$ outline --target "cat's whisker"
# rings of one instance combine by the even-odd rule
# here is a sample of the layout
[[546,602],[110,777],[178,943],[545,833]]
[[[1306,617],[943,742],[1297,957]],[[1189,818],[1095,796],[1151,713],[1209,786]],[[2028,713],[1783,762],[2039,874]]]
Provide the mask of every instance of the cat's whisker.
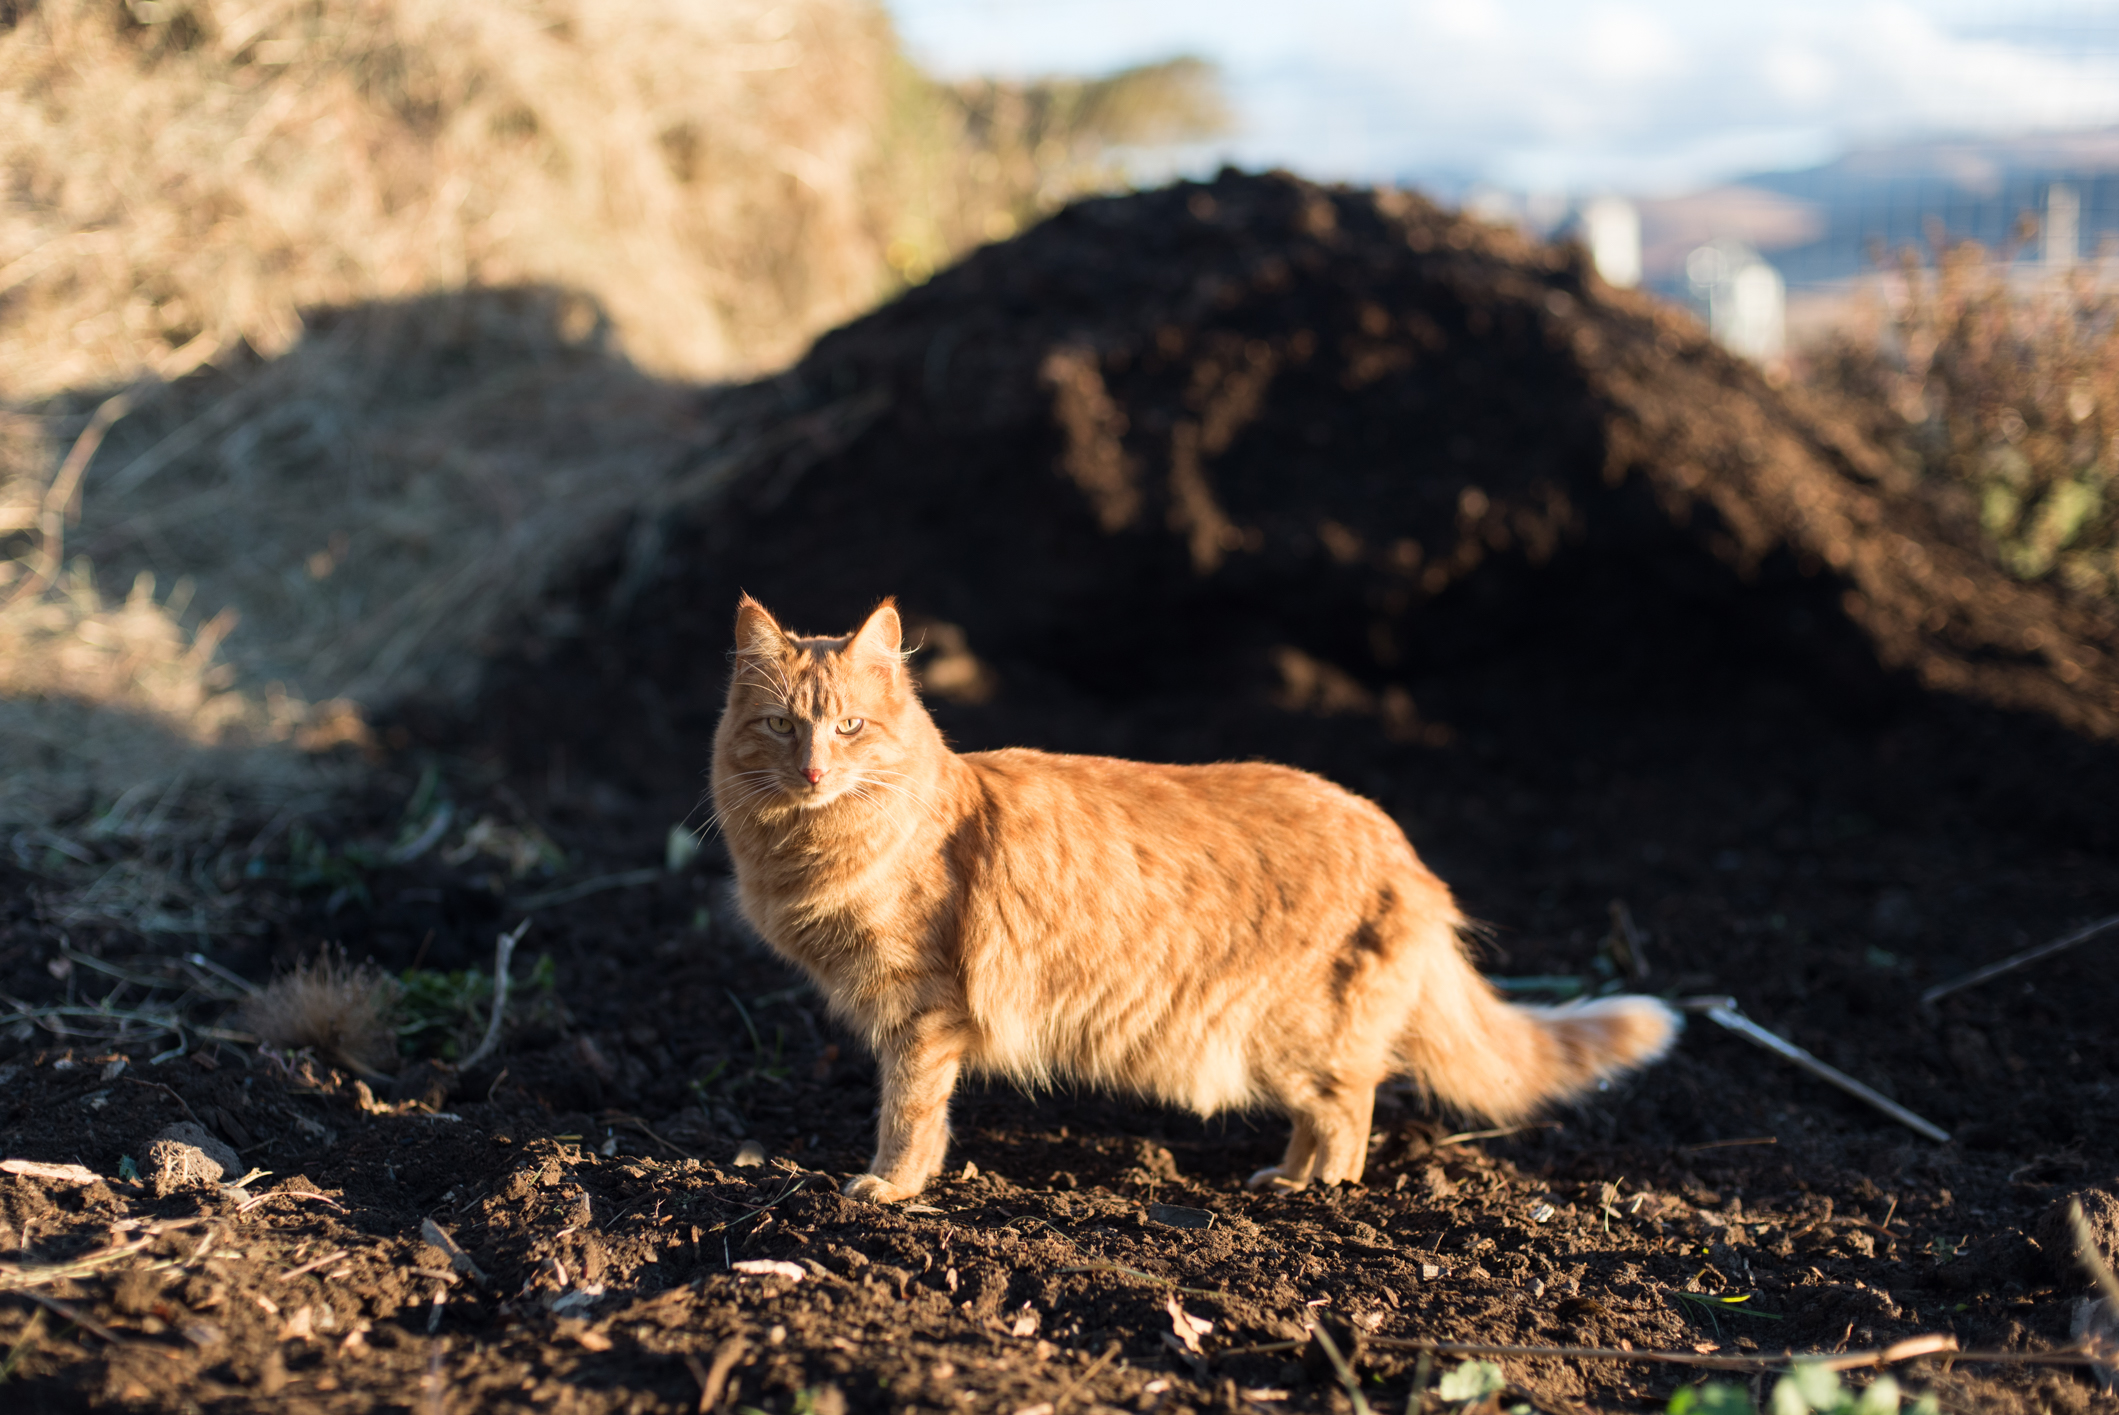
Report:
[[884,798],[873,795],[866,789],[866,785],[882,785],[882,783],[857,783],[846,789],[845,795],[866,803],[886,818],[894,818],[890,802]]
[[[738,773],[724,779],[724,788],[740,784],[740,789],[728,794],[727,799],[720,801],[708,821],[708,828],[724,829],[732,817],[754,803],[777,795],[774,780],[779,774],[773,770]],[[745,778],[768,778],[760,780]]]
[[907,785],[868,776],[867,783],[881,789],[895,793],[919,808],[933,821],[940,823],[944,818],[941,811],[935,804],[915,792]]

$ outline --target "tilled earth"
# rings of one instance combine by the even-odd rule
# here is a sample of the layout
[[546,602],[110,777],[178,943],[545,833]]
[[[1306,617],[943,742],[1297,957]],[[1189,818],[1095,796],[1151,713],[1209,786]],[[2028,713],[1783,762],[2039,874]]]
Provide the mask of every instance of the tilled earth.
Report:
[[[1417,1367],[1389,1338],[1699,1351],[1858,1350],[1937,1330],[1972,1348],[2061,1346],[2082,1285],[2050,1226],[2059,1201],[2119,1176],[2111,946],[2093,943],[1921,1011],[1920,987],[2109,906],[2110,867],[1945,818],[1925,832],[1858,817],[1834,787],[1744,849],[1707,828],[1722,798],[1683,818],[1684,784],[1636,780],[1543,797],[1504,767],[1482,795],[1435,795],[1415,833],[1489,869],[1458,872],[1464,897],[1495,926],[1495,973],[1596,977],[1610,897],[1627,897],[1648,932],[1651,988],[1733,992],[1758,1016],[1956,1133],[1937,1146],[1700,1022],[1665,1065],[1519,1134],[1470,1140],[1407,1093],[1384,1095],[1366,1185],[1276,1197],[1240,1187],[1283,1143],[1270,1115],[1207,1122],[1110,1099],[973,1089],[958,1110],[950,1176],[909,1210],[855,1204],[834,1192],[870,1144],[872,1077],[798,982],[732,926],[724,878],[707,868],[538,910],[526,951],[550,953],[557,972],[498,1061],[413,1101],[379,1100],[321,1062],[210,1042],[159,1062],[34,1034],[8,1043],[0,1140],[9,1156],[84,1164],[105,1178],[89,1186],[0,1174],[0,1246],[37,1265],[133,1246],[126,1256],[33,1290],[64,1308],[0,1297],[0,1342],[17,1408],[684,1409],[978,1408],[1345,1409],[1340,1383],[1296,1342],[1321,1317],[1352,1338],[1371,1408],[1403,1407]],[[465,956],[510,920],[475,865],[381,874],[373,913],[323,918],[320,892],[289,901],[284,952],[335,934],[399,967],[430,929]],[[1671,1367],[1510,1357],[1510,1400],[1552,1410],[1656,1406],[1699,1373]],[[235,1195],[210,1186],[161,1198],[115,1177],[155,1132],[189,1113],[271,1173]],[[2068,1369],[1914,1365],[1954,1409],[2088,1409],[2096,1388]],[[8,993],[28,999],[101,996],[111,979],[67,958],[19,879],[4,951]],[[148,975],[130,940],[72,935],[69,947]],[[1196,1357],[1171,1347],[1171,1303],[1214,1326]],[[467,1279],[421,1237],[426,1219],[452,1234],[486,1281]],[[785,1277],[734,1271],[753,1258],[794,1263]],[[1737,1312],[1696,1299],[1749,1294]],[[766,1162],[736,1165],[744,1139]]]
[[[2086,1284],[2054,1222],[2074,1195],[2108,1226],[2119,1209],[2119,933],[1922,1007],[1922,989],[2119,909],[2119,768],[2109,624],[1999,573],[1878,460],[1715,351],[1681,317],[1599,290],[1567,253],[1530,248],[1413,201],[1235,177],[1080,208],[843,332],[760,396],[873,416],[846,444],[764,468],[705,516],[643,524],[500,646],[472,711],[406,711],[385,724],[370,793],[258,848],[229,934],[146,938],[81,920],[19,836],[1,866],[0,1142],[5,1157],[93,1170],[92,1183],[0,1171],[0,1401],[7,1409],[838,1412],[1352,1411],[1314,1326],[1350,1358],[1367,1408],[1388,1415],[1450,1407],[1407,1339],[1708,1354],[1867,1350],[1936,1332],[1973,1351],[2062,1347]],[[1016,744],[1184,761],[1262,757],[1302,764],[1382,802],[1477,919],[1490,975],[1615,985],[1614,903],[1639,922],[1649,992],[1735,996],[1747,1013],[1951,1132],[1935,1144],[1700,1019],[1661,1066],[1505,1135],[1386,1091],[1365,1184],[1280,1196],[1241,1187],[1285,1142],[1273,1115],[1195,1119],[1119,1098],[972,1088],[959,1098],[948,1178],[899,1209],[839,1198],[872,1144],[873,1072],[801,982],[741,929],[713,840],[683,870],[663,870],[671,827],[695,823],[738,586],[809,631],[838,632],[890,591],[927,638],[919,666],[941,724],[966,749]],[[511,1026],[496,1057],[464,1074],[407,1063],[394,1085],[239,1040],[223,970],[258,982],[333,943],[388,970],[491,968],[495,937],[528,917]],[[1500,1358],[1510,1387],[1483,1409],[1660,1409],[1698,1368],[1535,1354]],[[1955,1411],[2089,1410],[2109,1401],[2075,1368],[1921,1360],[1898,1372]],[[163,1126],[190,1119],[219,1134],[261,1177],[164,1193],[126,1177]],[[191,1027],[120,1048],[76,1035],[175,1006]],[[411,864],[376,865],[445,799],[456,824]]]

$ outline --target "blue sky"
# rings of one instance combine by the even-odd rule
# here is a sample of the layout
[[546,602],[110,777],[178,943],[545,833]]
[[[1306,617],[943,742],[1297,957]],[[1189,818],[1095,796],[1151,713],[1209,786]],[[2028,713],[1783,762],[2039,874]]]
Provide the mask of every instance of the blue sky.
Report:
[[1572,194],[1611,190],[1647,195],[1680,191],[1740,173],[1815,165],[1848,147],[1936,136],[1992,136],[2119,124],[2119,2],[2059,6],[1942,0],[1582,0],[887,0],[915,56],[942,74],[1090,73],[1187,52],[1222,65],[1241,125],[1218,152],[1248,165],[1282,164],[1316,177],[1458,186],[1481,182],[1518,191]]

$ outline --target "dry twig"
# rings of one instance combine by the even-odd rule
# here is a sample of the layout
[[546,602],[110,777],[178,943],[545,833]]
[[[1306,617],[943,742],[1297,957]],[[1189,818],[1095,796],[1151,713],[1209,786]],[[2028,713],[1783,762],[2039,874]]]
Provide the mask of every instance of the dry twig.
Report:
[[100,1182],[103,1177],[87,1167],[77,1164],[50,1163],[19,1159],[0,1160],[0,1172],[34,1178],[80,1184]]
[[513,951],[530,926],[532,920],[526,916],[515,928],[498,936],[496,948],[495,989],[488,1029],[478,1047],[458,1065],[458,1071],[467,1073],[497,1049],[500,1040],[510,979],[509,969]]
[[730,1373],[748,1350],[748,1344],[742,1337],[731,1337],[717,1346],[710,1365],[702,1368],[696,1357],[688,1353],[685,1362],[701,1388],[697,1411],[704,1415],[719,1403]]
[[1371,1415],[1370,1408],[1361,1390],[1358,1378],[1323,1323],[1320,1322],[1311,1328],[1311,1335],[1325,1354],[1349,1399],[1354,1415]]
[[189,1119],[196,1124],[203,1124],[182,1096],[171,1087],[166,1084],[129,1076],[124,1078],[132,1083],[162,1091],[174,1099]]
[[491,1286],[490,1281],[473,1259],[461,1248],[450,1234],[429,1217],[423,1220],[421,1228],[422,1239],[445,1255],[453,1269],[468,1278],[483,1289]]
[[1950,1134],[1859,1081],[1744,1016],[1733,998],[1722,995],[1689,999],[1679,1005],[1685,1010],[1700,1012],[1724,1028],[1781,1057],[1877,1109],[1929,1139],[1948,1144]]
[[111,1345],[123,1345],[120,1337],[71,1305],[37,1292],[16,1288],[12,1295],[20,1296],[49,1310],[66,1320],[92,1333]]
[[1084,1389],[1122,1350],[1122,1343],[1114,1339],[1086,1371],[1064,1390],[1052,1403],[1054,1415],[1059,1415],[1069,1401]]
[[1938,985],[1923,992],[1921,999],[1923,1006],[1930,1006],[1949,994],[1984,982],[2020,967],[2058,953],[2119,926],[2119,914],[2088,925],[2074,932],[1985,966],[1950,982]]
[[[2075,1366],[2094,1364],[2097,1358],[2082,1351],[1961,1351],[1953,1335],[1932,1333],[1910,1338],[1882,1349],[1845,1353],[1818,1352],[1752,1356],[1720,1356],[1674,1351],[1558,1346],[1527,1346],[1401,1338],[1370,1337],[1370,1345],[1427,1352],[1439,1355],[1506,1356],[1668,1364],[1751,1373],[1783,1371],[1799,1363],[1839,1371],[1879,1367],[1928,1356],[1938,1356],[1957,1363]],[[1252,1350],[1291,1349],[1300,1343],[1284,1343]]]

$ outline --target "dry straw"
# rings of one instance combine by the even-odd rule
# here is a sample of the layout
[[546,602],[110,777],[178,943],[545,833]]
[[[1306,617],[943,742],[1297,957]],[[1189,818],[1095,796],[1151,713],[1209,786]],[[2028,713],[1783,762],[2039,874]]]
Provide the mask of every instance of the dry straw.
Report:
[[787,423],[766,391],[715,384],[781,364],[815,335],[978,240],[1006,234],[1058,201],[1118,178],[1113,145],[1194,134],[1217,121],[1210,74],[1180,63],[1096,83],[938,86],[904,63],[880,7],[857,0],[48,0],[14,7],[0,45],[0,515],[0,825],[17,859],[64,882],[68,911],[208,934],[238,913],[237,880],[257,822],[314,807],[358,768],[342,748],[367,746],[365,719],[410,697],[462,700],[486,652],[586,553],[625,537],[650,555],[655,519],[761,457],[848,436],[878,409],[855,402]]
[[1909,247],[1874,284],[1873,329],[1847,337],[1814,355],[1814,380],[1848,395],[1872,432],[1924,478],[1924,489],[1938,512],[1967,541],[1983,541],[1997,564],[2018,579],[2051,583],[2114,622],[2119,620],[2119,298],[2110,260],[2060,271],[2016,261],[2013,248],[1992,253],[1974,242],[1938,242],[1928,258]]
[[370,964],[350,965],[342,954],[326,949],[271,982],[244,1003],[238,1014],[241,1023],[265,1044],[286,1051],[311,1048],[330,1063],[346,1067],[369,1079],[377,1079],[396,1059],[395,1034],[391,1025],[397,985]]

